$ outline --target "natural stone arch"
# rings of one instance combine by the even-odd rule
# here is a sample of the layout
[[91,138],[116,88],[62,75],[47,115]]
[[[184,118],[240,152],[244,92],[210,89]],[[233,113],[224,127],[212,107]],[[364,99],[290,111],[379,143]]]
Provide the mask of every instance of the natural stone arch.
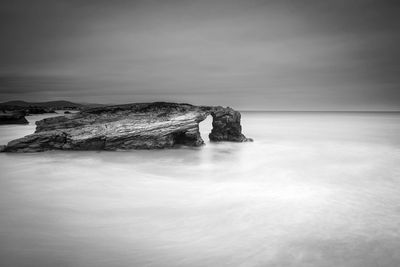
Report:
[[241,117],[239,112],[229,108],[210,106],[196,106],[185,104],[157,102],[153,103],[141,103],[93,108],[72,115],[49,118],[36,122],[37,127],[35,133],[12,141],[0,150],[8,152],[35,152],[49,150],[109,150],[132,149],[153,149],[170,148],[178,145],[197,146],[204,144],[199,132],[199,123],[209,115],[213,116],[212,129],[209,137],[212,142],[227,141],[239,142],[252,141],[242,134],[240,121]]
[[229,107],[226,108],[218,106],[220,107],[212,107],[210,110],[209,107],[202,107],[207,111],[204,113],[199,115],[197,122],[197,126],[195,130],[184,132],[180,132],[177,136],[176,144],[182,144],[187,145],[198,146],[204,144],[204,141],[201,136],[200,131],[200,123],[210,116],[212,117],[212,127],[211,131],[208,136],[211,142],[219,142],[223,141],[240,142],[252,141],[252,139],[248,139],[242,134],[241,119],[241,113]]

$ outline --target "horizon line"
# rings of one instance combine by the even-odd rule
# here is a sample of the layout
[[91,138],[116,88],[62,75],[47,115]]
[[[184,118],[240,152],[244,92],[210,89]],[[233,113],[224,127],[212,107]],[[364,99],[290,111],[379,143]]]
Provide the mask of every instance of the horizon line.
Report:
[[[320,110],[316,109],[308,110],[301,110],[279,109],[243,109],[237,108],[235,109],[241,112],[269,112],[273,113],[274,112],[293,113],[298,112],[311,113],[315,112],[324,113],[382,113],[400,113],[400,110]],[[61,101],[70,102],[75,104],[86,105],[101,105],[110,106],[117,105],[132,104],[130,103],[110,103],[88,102],[77,102],[69,100],[61,99],[56,100],[38,101],[15,100],[11,100],[0,102],[0,104],[4,104],[8,102],[22,102],[38,104],[41,103],[56,102]],[[131,102],[134,103],[152,103],[150,102]],[[151,101],[154,102],[171,102],[169,101]]]

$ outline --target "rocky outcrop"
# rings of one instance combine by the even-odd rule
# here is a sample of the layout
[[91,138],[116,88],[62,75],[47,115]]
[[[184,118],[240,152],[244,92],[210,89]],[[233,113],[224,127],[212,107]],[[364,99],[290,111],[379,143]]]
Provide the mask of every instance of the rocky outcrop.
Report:
[[241,114],[237,111],[230,108],[224,108],[220,107],[218,108],[214,108],[212,112],[210,112],[213,118],[212,126],[213,126],[211,133],[209,135],[210,141],[232,141],[236,142],[251,141],[245,137],[241,132],[242,131],[241,126]]
[[36,122],[37,127],[35,133],[10,142],[2,149],[7,152],[35,152],[49,150],[115,150],[138,149],[154,149],[169,148],[181,145],[192,146],[201,146],[204,142],[199,133],[199,123],[209,115],[213,116],[213,129],[209,136],[211,141],[226,141],[241,142],[250,141],[241,132],[240,113],[230,108],[207,106],[196,106],[184,104],[156,102],[154,103],[142,103],[92,108],[72,115],[49,118]]
[[56,113],[54,109],[50,108],[36,107],[29,107],[24,110],[25,111],[27,115],[36,114],[55,113]]
[[0,125],[3,124],[28,124],[28,122],[25,117],[23,113],[15,112],[3,112],[5,113],[0,113]]

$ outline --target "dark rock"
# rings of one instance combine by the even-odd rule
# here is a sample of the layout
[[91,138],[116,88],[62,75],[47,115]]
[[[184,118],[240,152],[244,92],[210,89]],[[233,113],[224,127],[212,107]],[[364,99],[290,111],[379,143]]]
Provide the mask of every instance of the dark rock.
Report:
[[54,113],[54,110],[53,110],[49,108],[39,107],[31,106],[33,107],[29,107],[24,111],[28,114],[39,114],[50,113]]
[[24,113],[18,112],[6,112],[4,113],[0,113],[0,124],[27,124],[29,123],[26,119],[24,115]]
[[227,107],[228,108],[217,107],[211,114],[213,117],[213,121],[212,125],[213,125],[212,131],[209,135],[210,141],[232,141],[236,142],[253,141],[245,137],[241,132],[241,126],[240,122],[241,118],[241,114],[237,111],[233,110],[234,109]]
[[199,133],[199,123],[209,115],[213,116],[213,129],[209,137],[211,141],[226,141],[241,142],[250,141],[241,132],[240,113],[230,108],[207,106],[196,106],[185,104],[157,102],[153,103],[141,103],[93,108],[68,116],[62,116],[49,118],[36,122],[37,127],[35,133],[9,142],[4,150],[8,152],[33,152],[49,150],[115,150],[138,149],[154,149],[169,148],[181,145],[190,146],[199,146],[205,143]]
[[[0,103],[0,108],[3,108],[7,110],[21,110],[27,108],[42,108],[46,109],[51,113],[55,112],[55,110],[63,110],[67,109],[76,110],[82,109],[86,106],[81,104],[80,104],[62,100],[55,101],[41,102],[27,102],[18,100],[16,101],[10,101],[2,103]],[[105,105],[89,104],[87,105],[90,106],[103,106]]]
[[21,101],[10,101],[12,102],[0,103],[0,110],[5,110],[14,112],[23,113],[25,116],[31,114],[39,114],[52,113],[56,113],[55,108],[48,106],[41,106],[33,104],[33,106],[29,103]]

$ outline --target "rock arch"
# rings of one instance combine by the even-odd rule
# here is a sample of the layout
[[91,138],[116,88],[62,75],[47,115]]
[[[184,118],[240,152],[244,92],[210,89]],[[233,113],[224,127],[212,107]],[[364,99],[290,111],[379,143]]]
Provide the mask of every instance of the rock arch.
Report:
[[239,112],[229,107],[213,106],[196,106],[185,104],[157,102],[153,103],[141,103],[94,108],[86,110],[68,117],[63,116],[50,118],[36,122],[37,127],[35,133],[12,141],[0,150],[8,152],[35,152],[49,150],[108,150],[131,149],[156,149],[173,147],[178,145],[197,146],[204,144],[199,131],[199,123],[209,115],[213,117],[212,130],[209,135],[210,141],[216,142],[225,141],[239,142],[252,141],[242,134],[241,117]]

